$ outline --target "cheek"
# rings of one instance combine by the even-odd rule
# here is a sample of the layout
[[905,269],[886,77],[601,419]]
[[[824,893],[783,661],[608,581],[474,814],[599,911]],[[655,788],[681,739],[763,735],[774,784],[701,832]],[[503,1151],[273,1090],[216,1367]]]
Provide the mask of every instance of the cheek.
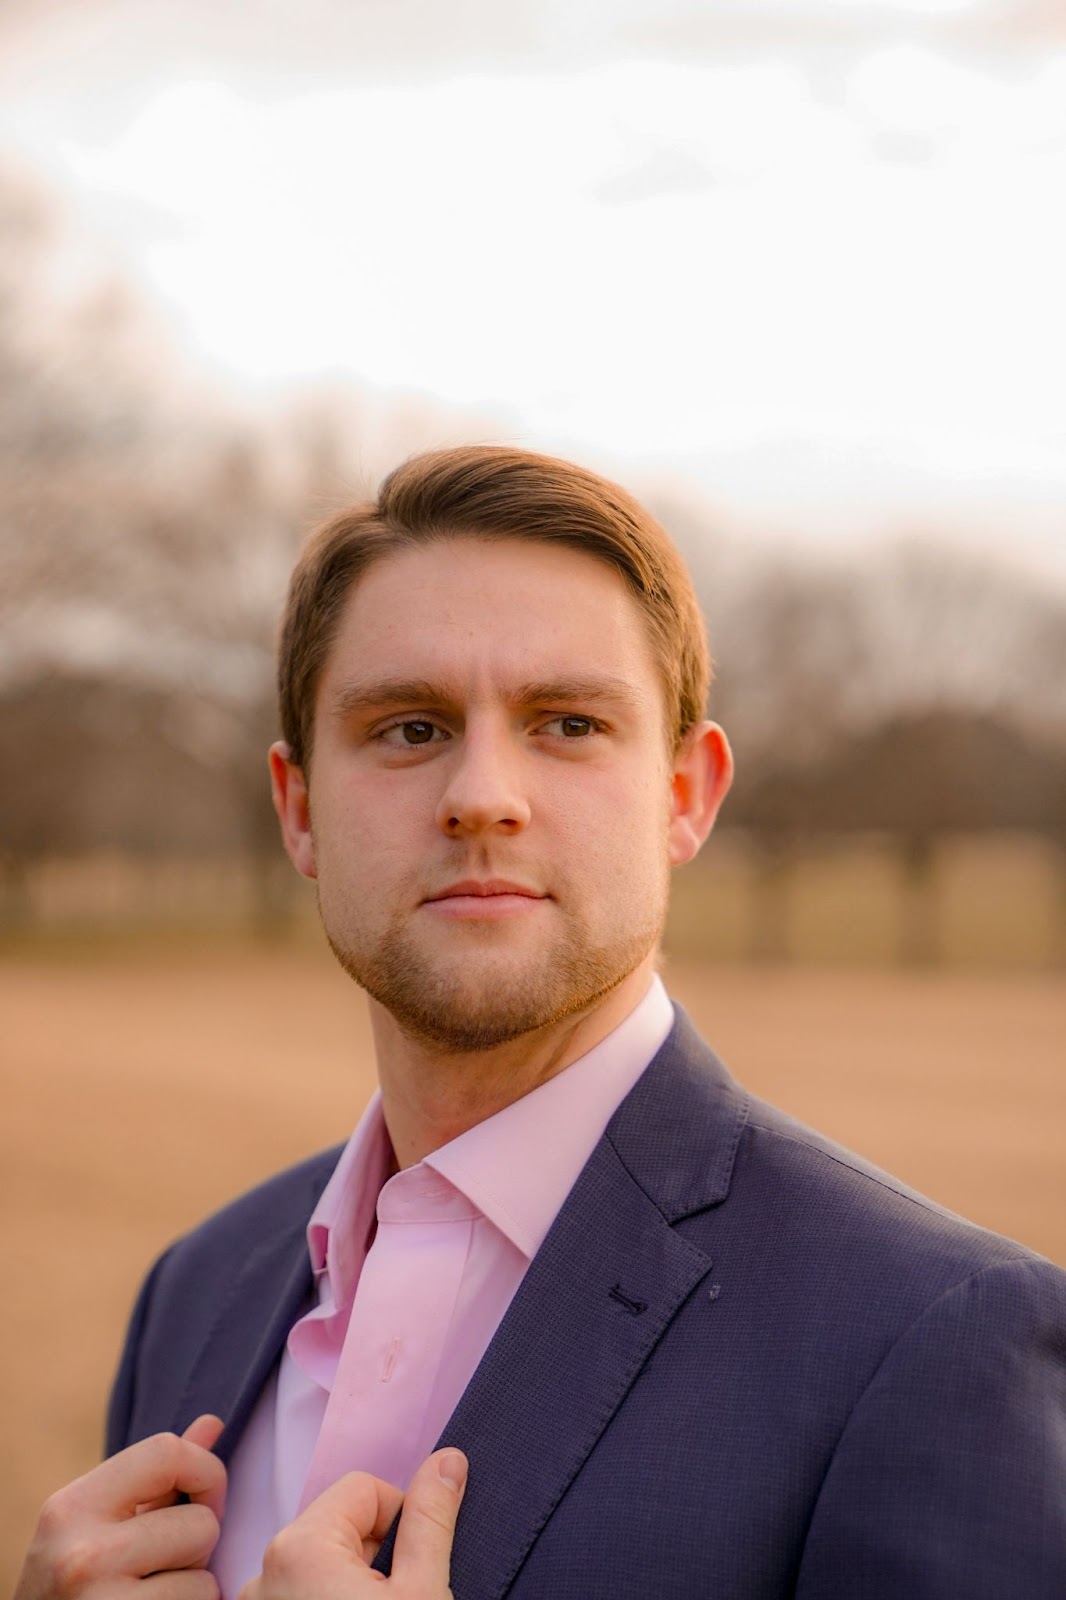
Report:
[[630,899],[647,892],[649,884],[658,883],[668,869],[671,796],[666,775],[637,773],[609,775],[595,790],[582,786],[560,802],[557,808],[557,834],[563,859],[576,877],[595,880],[609,889],[614,899]]
[[666,840],[672,813],[672,795],[669,777],[664,771],[650,764],[648,769],[629,773],[613,785],[603,801],[602,814],[609,827],[631,840],[634,849],[654,850],[656,845]]
[[414,785],[383,782],[368,783],[357,775],[348,781],[341,779],[311,794],[311,813],[316,832],[336,855],[410,850],[414,833],[425,830],[426,801]]

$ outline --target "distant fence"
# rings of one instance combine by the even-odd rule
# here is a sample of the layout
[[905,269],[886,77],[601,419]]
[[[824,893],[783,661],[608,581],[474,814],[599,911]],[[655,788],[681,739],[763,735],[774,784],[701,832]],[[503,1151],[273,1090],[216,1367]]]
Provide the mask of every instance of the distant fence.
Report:
[[[1066,963],[1066,852],[1041,835],[947,835],[931,846],[918,871],[898,840],[886,835],[831,835],[771,854],[757,835],[725,828],[713,837],[698,861],[676,873],[665,945],[669,954],[688,959],[880,965],[974,965],[1037,969]],[[0,929],[6,945],[61,937],[120,936],[148,929],[295,937],[314,923],[314,895],[284,860],[138,858],[100,853],[70,860],[46,859],[0,878]]]
[[932,843],[918,866],[900,839],[889,835],[827,834],[783,852],[770,853],[759,836],[731,828],[713,837],[697,862],[675,874],[666,950],[685,958],[869,965],[972,965],[1039,969],[1066,963],[1066,851],[1041,834],[947,834]]
[[238,856],[219,858],[142,857],[107,851],[70,858],[52,858],[13,864],[0,879],[0,932],[7,941],[66,935],[109,935],[145,929],[187,928],[207,932],[241,930],[275,932],[304,921],[315,903],[284,857],[265,862]]

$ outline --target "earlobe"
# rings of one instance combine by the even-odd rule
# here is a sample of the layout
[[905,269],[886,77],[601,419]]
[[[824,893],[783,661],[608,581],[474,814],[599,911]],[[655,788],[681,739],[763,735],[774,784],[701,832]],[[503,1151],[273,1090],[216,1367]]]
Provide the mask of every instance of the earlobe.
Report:
[[694,858],[712,829],[720,807],[731,786],[733,774],[733,756],[724,731],[714,722],[699,723],[686,737],[675,760],[672,784],[672,807],[670,827],[670,861],[673,866],[683,865]]
[[297,870],[304,877],[313,879],[317,876],[310,822],[309,796],[303,769],[290,760],[290,746],[280,741],[270,746],[269,759],[273,803],[279,819],[285,849]]

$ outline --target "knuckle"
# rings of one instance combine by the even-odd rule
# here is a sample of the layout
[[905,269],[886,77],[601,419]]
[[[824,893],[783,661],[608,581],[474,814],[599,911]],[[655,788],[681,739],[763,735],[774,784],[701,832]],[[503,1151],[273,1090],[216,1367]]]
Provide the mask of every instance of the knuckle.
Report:
[[449,1490],[424,1496],[418,1508],[421,1519],[441,1532],[450,1536],[454,1527],[456,1507],[455,1497]]
[[190,1504],[182,1508],[184,1534],[189,1541],[203,1547],[205,1554],[213,1548],[221,1532],[218,1518],[211,1508],[203,1504]]
[[302,1542],[300,1532],[291,1524],[278,1532],[266,1547],[262,1562],[262,1575],[268,1582],[284,1580],[289,1574],[298,1573],[301,1563],[300,1550]]
[[73,1533],[58,1542],[51,1555],[49,1565],[54,1594],[58,1597],[76,1594],[100,1576],[100,1553],[97,1543],[89,1536]]
[[210,1506],[203,1502],[190,1502],[180,1507],[187,1530],[194,1530],[198,1533],[202,1529],[206,1531],[216,1531],[219,1525],[217,1516]]
[[219,1600],[220,1590],[216,1578],[207,1570],[188,1571],[181,1575],[184,1581],[181,1600]]
[[41,1543],[49,1543],[64,1533],[71,1511],[69,1488],[64,1488],[54,1493],[45,1501],[40,1513],[37,1526],[37,1540]]
[[[153,1593],[158,1592],[161,1600],[219,1600],[220,1590],[216,1579],[204,1569],[189,1569],[152,1576]],[[104,1600],[112,1600],[109,1595]]]
[[167,1431],[150,1436],[144,1443],[146,1452],[150,1452],[162,1462],[166,1462],[180,1449],[181,1441],[175,1432]]
[[100,1529],[86,1523],[76,1493],[77,1483],[57,1491],[47,1499],[41,1510],[28,1557],[35,1569],[47,1575],[46,1600],[62,1600],[66,1596],[79,1593],[104,1574],[104,1543]]
[[130,1452],[136,1452],[138,1469],[157,1476],[161,1475],[169,1471],[176,1460],[180,1444],[177,1435],[171,1432],[164,1432],[149,1436],[130,1447]]

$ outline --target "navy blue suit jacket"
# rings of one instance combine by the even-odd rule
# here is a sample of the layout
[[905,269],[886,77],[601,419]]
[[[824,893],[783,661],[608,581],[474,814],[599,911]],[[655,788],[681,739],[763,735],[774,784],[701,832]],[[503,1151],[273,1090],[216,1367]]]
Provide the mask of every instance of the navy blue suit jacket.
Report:
[[[452,1557],[455,1600],[887,1600],[1059,1600],[1066,1594],[1066,1274],[1018,1245],[965,1223],[740,1089],[682,1016],[658,1056],[615,1114],[554,1223],[441,1439],[467,1452],[471,1472]],[[227,1456],[311,1291],[304,1226],[339,1152],[331,1151],[248,1194],[175,1245],[152,1270],[135,1310],[110,1409],[109,1450],[213,1410],[228,1420],[218,1451]]]

